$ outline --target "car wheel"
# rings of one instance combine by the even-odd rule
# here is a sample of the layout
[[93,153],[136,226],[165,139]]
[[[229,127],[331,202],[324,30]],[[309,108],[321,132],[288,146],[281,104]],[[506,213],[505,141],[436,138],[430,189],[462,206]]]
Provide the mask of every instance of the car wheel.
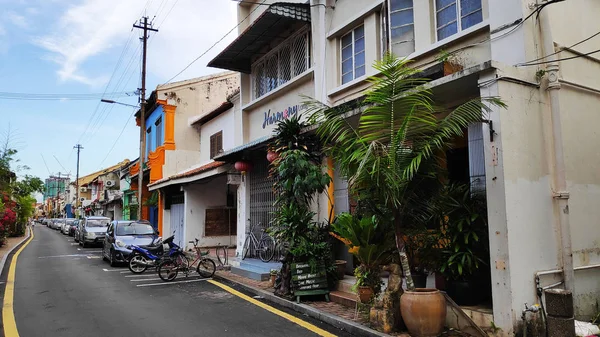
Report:
[[110,253],[110,257],[109,262],[110,260],[110,266],[112,267],[116,267],[117,263],[115,259],[115,253],[113,249],[111,249]]

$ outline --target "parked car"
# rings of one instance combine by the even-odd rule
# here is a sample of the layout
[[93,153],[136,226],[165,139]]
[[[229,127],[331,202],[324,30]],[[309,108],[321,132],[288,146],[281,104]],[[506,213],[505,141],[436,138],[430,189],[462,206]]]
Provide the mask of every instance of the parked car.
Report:
[[79,223],[79,219],[75,219],[71,225],[69,227],[69,236],[75,236],[75,231]]
[[65,223],[62,225],[61,230],[62,234],[67,235],[69,235],[69,231],[71,226],[74,222],[77,219],[71,218],[67,218],[66,220],[65,218]]
[[60,230],[62,226],[65,222],[65,219],[55,219],[53,222],[52,228],[56,230]]
[[104,260],[109,261],[110,265],[114,267],[118,263],[127,262],[131,251],[127,247],[131,245],[149,245],[158,240],[158,234],[148,221],[142,220],[133,221],[121,220],[111,222],[109,226],[103,243],[102,254]]
[[84,248],[91,244],[102,245],[104,240],[108,226],[111,222],[110,218],[98,216],[90,216],[82,219],[79,224],[78,229],[79,234],[78,239],[79,245],[83,246]]
[[44,219],[42,223],[44,225],[48,227],[50,227],[51,221],[50,219]]

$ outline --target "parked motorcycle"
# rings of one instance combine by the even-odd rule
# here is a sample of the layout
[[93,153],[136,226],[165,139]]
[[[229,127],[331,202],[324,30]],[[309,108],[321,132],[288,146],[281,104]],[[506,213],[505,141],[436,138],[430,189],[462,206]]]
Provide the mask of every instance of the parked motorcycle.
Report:
[[[129,264],[128,262],[129,269],[132,273],[139,274],[145,272],[150,267],[157,268],[162,259],[166,257],[173,259],[183,259],[187,261],[184,255],[181,247],[174,243],[174,234],[163,241],[159,240],[155,245],[142,246],[132,245],[127,247],[133,251],[129,256]],[[165,254],[163,245],[168,245],[169,249]]]

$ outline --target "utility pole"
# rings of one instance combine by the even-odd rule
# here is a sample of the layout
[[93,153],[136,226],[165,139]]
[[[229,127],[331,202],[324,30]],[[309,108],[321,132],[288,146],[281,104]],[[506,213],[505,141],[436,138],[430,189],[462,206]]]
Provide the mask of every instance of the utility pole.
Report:
[[76,213],[79,209],[80,198],[79,195],[79,173],[80,155],[80,151],[84,148],[79,144],[75,144],[77,145],[73,147],[78,150],[77,151],[77,160],[76,179],[76,198],[75,205]]
[[142,40],[143,45],[142,68],[142,82],[140,106],[140,152],[138,166],[139,164],[138,181],[138,202],[137,219],[142,220],[142,205],[143,183],[143,172],[146,138],[145,116],[146,102],[145,97],[146,83],[146,70],[147,48],[148,32],[151,31],[158,32],[158,30],[153,28],[148,22],[148,17],[145,16],[140,20],[139,25],[134,24],[133,27],[144,30]]

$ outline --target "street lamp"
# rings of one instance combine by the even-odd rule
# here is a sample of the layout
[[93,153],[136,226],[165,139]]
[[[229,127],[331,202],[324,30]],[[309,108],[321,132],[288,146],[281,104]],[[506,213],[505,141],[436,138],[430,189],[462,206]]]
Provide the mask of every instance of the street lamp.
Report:
[[105,99],[101,99],[101,102],[111,104],[115,104],[127,106],[135,108],[139,108],[139,106],[135,105],[128,104],[119,102],[112,100]]
[[142,219],[142,207],[143,181],[144,152],[145,148],[146,134],[145,125],[144,106],[145,102],[143,99],[140,107],[133,105],[128,104],[106,99],[101,99],[101,102],[112,104],[117,104],[136,108],[140,108],[140,151],[138,165],[139,165],[138,178],[138,202],[137,219],[140,220]]

